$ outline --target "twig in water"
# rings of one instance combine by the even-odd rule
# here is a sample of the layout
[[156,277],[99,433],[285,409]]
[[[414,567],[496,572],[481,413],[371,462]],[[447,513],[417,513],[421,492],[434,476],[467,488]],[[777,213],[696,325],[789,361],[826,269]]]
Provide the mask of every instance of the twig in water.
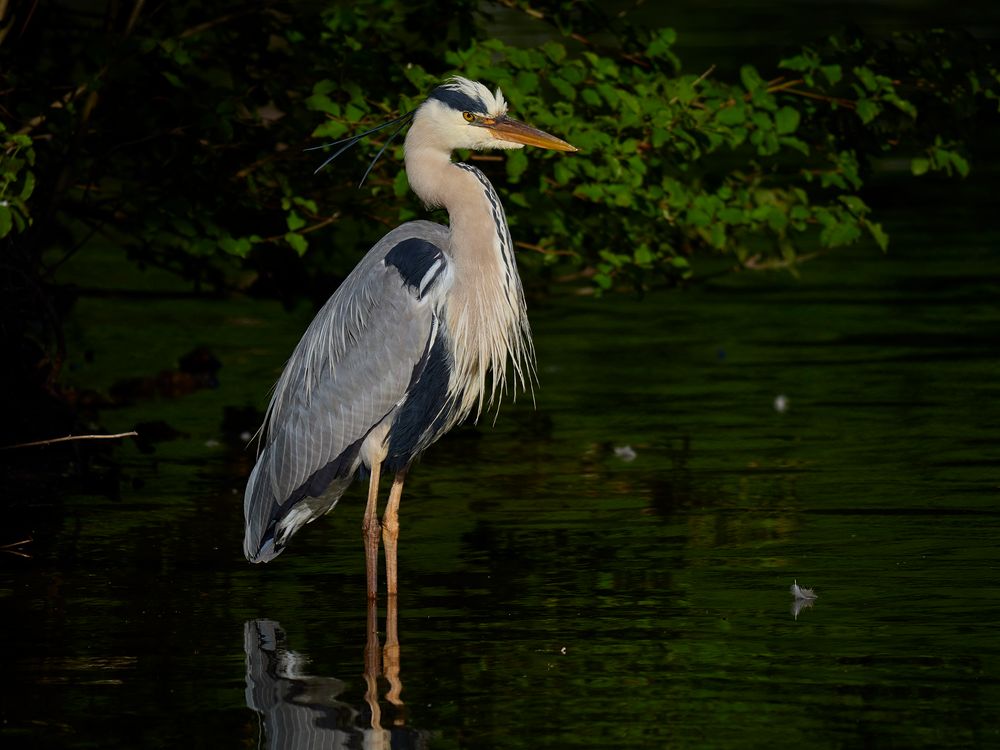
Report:
[[23,558],[30,559],[31,555],[21,551],[17,548],[30,543],[33,542],[33,538],[29,536],[29,537],[20,541],[0,545],[0,551],[6,552]]
[[92,440],[119,439],[139,435],[134,431],[107,435],[99,434],[88,435],[68,436],[45,440],[16,444],[0,447],[0,451],[21,448],[42,446],[65,442],[83,440]]

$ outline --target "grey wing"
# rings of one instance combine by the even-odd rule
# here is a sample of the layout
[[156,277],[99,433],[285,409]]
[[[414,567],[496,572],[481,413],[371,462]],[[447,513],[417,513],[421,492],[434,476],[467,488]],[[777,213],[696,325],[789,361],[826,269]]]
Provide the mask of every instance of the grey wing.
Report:
[[332,509],[362,462],[361,447],[368,434],[391,415],[405,397],[408,386],[437,326],[428,288],[449,283],[448,259],[441,249],[447,241],[447,229],[429,222],[410,222],[389,233],[371,249],[312,321],[280,376],[269,407],[264,444],[248,483],[244,500],[245,524],[244,553],[251,562],[266,562],[279,554],[288,538],[303,525]]

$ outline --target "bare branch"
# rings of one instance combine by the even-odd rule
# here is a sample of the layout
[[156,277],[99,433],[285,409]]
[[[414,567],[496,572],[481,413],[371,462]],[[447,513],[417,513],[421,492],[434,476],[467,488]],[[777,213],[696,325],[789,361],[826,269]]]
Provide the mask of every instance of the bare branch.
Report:
[[134,431],[107,435],[99,434],[73,436],[73,435],[51,439],[11,445],[0,447],[0,451],[10,450],[20,448],[43,446],[70,441],[118,439],[139,435]]

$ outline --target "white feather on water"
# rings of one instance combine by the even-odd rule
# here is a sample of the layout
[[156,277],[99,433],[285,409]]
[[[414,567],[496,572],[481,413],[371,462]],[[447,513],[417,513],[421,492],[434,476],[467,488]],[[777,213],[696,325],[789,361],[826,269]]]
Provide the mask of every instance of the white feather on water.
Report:
[[790,589],[790,593],[794,596],[791,608],[791,612],[796,620],[803,609],[812,608],[817,598],[815,591],[810,588],[800,587],[795,579]]
[[810,600],[814,600],[818,598],[813,589],[801,587],[797,584],[797,580],[794,580],[793,584],[790,589],[791,594],[797,599]]

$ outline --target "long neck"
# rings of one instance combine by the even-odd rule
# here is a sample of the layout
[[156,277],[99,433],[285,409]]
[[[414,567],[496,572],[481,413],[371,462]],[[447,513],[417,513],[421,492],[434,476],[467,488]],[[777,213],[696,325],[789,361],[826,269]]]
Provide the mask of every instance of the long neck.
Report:
[[[406,167],[410,186],[428,206],[441,206],[448,210],[450,221],[449,253],[455,278],[446,301],[446,319],[453,342],[454,368],[451,389],[464,413],[492,402],[506,387],[509,365],[513,366],[514,386],[526,387],[534,379],[534,356],[524,298],[504,211],[496,192],[481,171],[468,165],[452,163],[448,151],[407,138]],[[487,372],[491,381],[487,388]]]

